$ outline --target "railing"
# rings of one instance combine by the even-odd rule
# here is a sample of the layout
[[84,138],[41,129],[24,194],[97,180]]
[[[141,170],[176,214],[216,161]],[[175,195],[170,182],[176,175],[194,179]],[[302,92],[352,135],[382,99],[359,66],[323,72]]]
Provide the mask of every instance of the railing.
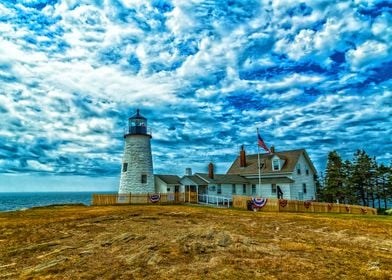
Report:
[[[301,212],[324,213],[339,213],[354,214],[373,215],[377,215],[377,209],[369,207],[357,205],[352,205],[331,203],[317,202],[311,201],[289,200],[284,199],[268,198],[267,203],[263,207],[259,209],[260,211],[273,212]],[[246,196],[242,196],[235,195],[233,198],[233,207],[235,208],[248,209],[248,205],[252,197]]]
[[126,135],[124,136],[133,134],[136,135],[148,135],[152,136],[152,130],[153,129],[142,126],[134,126],[130,127],[127,127],[123,129],[123,134]]
[[228,197],[221,196],[217,196],[205,194],[199,194],[198,197],[198,203],[201,204],[211,205],[211,204],[215,205],[215,203],[217,207],[221,206],[229,208],[232,203],[232,199]]

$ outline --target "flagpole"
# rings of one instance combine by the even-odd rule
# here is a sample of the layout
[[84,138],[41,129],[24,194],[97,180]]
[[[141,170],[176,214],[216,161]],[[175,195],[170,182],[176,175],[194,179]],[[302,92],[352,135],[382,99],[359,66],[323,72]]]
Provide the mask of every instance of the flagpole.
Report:
[[[261,175],[260,160],[260,153],[259,144],[257,145],[258,149],[258,182],[259,182],[258,186],[258,190],[260,191],[258,193],[261,197]],[[257,133],[259,136],[259,130],[257,127]]]

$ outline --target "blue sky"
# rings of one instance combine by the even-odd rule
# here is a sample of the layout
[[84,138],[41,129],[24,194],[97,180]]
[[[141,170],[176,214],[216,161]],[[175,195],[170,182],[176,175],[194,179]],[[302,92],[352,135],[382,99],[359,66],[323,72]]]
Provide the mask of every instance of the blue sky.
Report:
[[155,172],[183,175],[186,166],[203,173],[211,160],[215,163],[218,172],[225,172],[236,156],[240,145],[244,144],[249,154],[257,151],[256,127],[260,128],[261,134],[268,146],[273,145],[279,150],[305,148],[320,172],[324,169],[328,152],[335,149],[345,158],[350,158],[356,149],[363,148],[380,162],[389,164],[392,158],[392,95],[391,91],[392,61],[392,4],[388,1],[367,0],[339,1],[248,0],[244,1],[224,0],[152,1],[130,0],[73,0],[53,1],[36,0],[12,1],[2,0],[0,6],[0,191],[49,190],[115,190],[118,185],[123,145],[123,130],[129,117],[138,107],[148,119],[153,133],[152,146]]

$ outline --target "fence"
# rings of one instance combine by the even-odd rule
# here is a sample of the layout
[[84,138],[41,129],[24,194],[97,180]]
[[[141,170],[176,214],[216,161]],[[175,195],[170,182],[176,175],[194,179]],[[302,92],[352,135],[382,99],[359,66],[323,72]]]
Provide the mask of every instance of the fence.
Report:
[[[323,213],[337,213],[356,214],[377,215],[377,209],[369,207],[354,205],[327,203],[308,201],[292,200],[269,198],[267,202],[263,207],[259,209],[260,211],[273,212],[300,212]],[[233,207],[235,208],[248,209],[248,203],[251,201],[252,197],[247,196],[243,196],[233,195]]]
[[225,207],[229,208],[230,207],[232,203],[232,199],[229,197],[218,196],[203,194],[199,194],[198,197],[198,203],[201,204],[211,205],[215,205],[218,207],[222,206]]
[[[230,207],[230,203],[234,208],[247,209],[252,197],[246,196],[233,195],[231,199],[226,198],[209,196],[205,197],[201,194],[198,195],[196,192],[186,192],[182,193],[148,194],[93,194],[92,201],[92,205],[96,206],[101,205],[115,205],[138,204],[171,204],[194,203],[214,203],[220,206],[225,206]],[[377,215],[377,209],[365,206],[316,202],[310,201],[290,200],[282,199],[268,198],[267,203],[261,208],[258,210],[269,212],[300,212],[323,213],[337,213],[356,214]]]
[[92,201],[92,205],[96,206],[101,205],[114,205],[137,204],[179,204],[187,202],[193,203],[197,203],[197,194],[194,192],[186,192],[184,193],[179,193],[149,194],[112,194],[93,194]]

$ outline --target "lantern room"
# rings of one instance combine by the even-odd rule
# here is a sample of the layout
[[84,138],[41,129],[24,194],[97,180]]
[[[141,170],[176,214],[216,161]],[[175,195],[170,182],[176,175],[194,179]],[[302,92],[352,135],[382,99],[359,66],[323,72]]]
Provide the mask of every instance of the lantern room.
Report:
[[140,110],[138,108],[136,114],[129,118],[128,123],[128,130],[125,135],[125,136],[132,135],[149,135],[147,128],[147,119],[140,114]]

